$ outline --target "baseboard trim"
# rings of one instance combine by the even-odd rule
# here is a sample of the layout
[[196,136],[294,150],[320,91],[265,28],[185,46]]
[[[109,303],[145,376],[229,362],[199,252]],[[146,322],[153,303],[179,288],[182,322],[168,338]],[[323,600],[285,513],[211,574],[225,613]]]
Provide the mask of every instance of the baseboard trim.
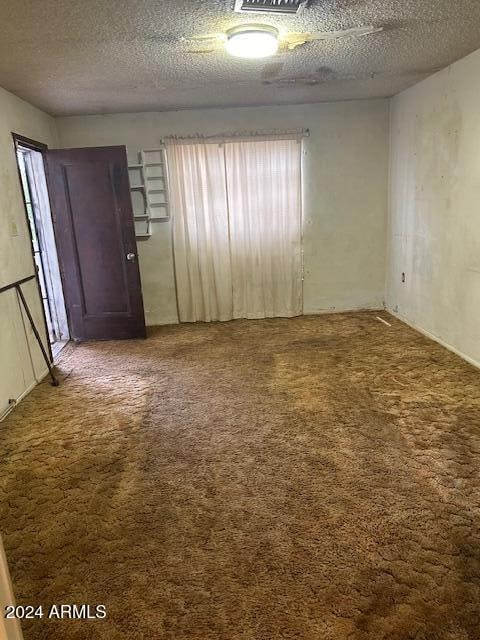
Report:
[[477,361],[459,350],[432,333],[418,325],[399,313],[387,308],[385,311],[394,317],[403,322],[415,330],[432,340],[436,342],[448,350],[452,352],[476,368],[480,370],[480,362]]
[[173,318],[167,318],[157,322],[153,321],[146,321],[146,326],[147,328],[163,326],[169,326],[173,325],[180,324],[180,323],[177,317]]
[[362,312],[381,312],[385,311],[384,306],[375,305],[375,306],[347,307],[337,307],[322,309],[318,309],[314,310],[310,309],[305,309],[301,315],[302,316],[322,315],[337,314],[351,313]]
[[175,320],[170,323],[166,322],[162,322],[161,324],[146,324],[148,328],[166,327],[167,326],[178,325],[211,324],[233,322],[239,320],[261,320],[284,319],[288,319],[304,317],[340,314],[366,312],[375,312],[380,313],[385,311],[385,307],[376,305],[371,307],[348,307],[342,308],[336,307],[318,310],[304,310],[299,315],[293,316],[276,316],[272,317],[266,316],[234,318],[226,320],[222,320],[182,322]]
[[0,422],[2,422],[18,405],[29,393],[49,375],[48,369],[47,369],[39,375],[38,378],[33,381],[21,394],[18,398],[16,398],[14,403],[5,409],[5,410],[0,416]]

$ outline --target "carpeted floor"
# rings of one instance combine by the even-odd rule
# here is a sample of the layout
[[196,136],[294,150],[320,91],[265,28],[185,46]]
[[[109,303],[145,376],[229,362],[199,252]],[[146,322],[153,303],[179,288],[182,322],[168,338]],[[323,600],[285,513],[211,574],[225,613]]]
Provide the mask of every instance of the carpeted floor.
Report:
[[37,620],[24,623],[25,640],[266,640],[289,639],[316,640],[478,640],[480,636],[480,373],[452,354],[386,315],[393,327],[380,323],[372,312],[339,315],[168,327],[153,330],[147,341],[86,344],[70,349],[61,362],[62,385],[55,389],[45,383],[36,388],[0,426],[1,526],[19,604],[49,605],[53,603],[106,604],[106,620],[76,621]]

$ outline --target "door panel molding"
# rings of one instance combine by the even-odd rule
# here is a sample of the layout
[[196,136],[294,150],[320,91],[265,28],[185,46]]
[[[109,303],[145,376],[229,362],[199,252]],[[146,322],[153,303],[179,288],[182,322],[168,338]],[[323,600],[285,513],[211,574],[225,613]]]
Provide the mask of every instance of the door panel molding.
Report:
[[59,254],[65,277],[65,299],[70,312],[72,337],[77,340],[145,337],[146,333],[138,261],[127,261],[126,254],[137,253],[125,146],[73,149],[47,151],[52,203],[54,209],[59,242]]

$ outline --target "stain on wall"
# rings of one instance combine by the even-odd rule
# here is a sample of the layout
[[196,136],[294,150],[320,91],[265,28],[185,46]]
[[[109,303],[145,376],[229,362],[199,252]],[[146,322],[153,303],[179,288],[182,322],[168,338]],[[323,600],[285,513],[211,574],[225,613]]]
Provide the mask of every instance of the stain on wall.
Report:
[[[389,240],[387,278],[387,305],[413,324],[428,332],[476,362],[480,362],[480,156],[478,152],[480,136],[480,122],[478,77],[480,73],[480,52],[476,52],[392,99]],[[406,274],[405,284],[401,282],[401,272]]]

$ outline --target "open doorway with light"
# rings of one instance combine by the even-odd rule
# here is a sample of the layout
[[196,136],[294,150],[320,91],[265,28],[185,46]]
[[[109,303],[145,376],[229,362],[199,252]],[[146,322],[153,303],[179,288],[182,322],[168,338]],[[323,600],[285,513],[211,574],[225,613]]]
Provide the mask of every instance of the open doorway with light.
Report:
[[70,338],[62,284],[49,199],[43,154],[46,148],[40,143],[35,142],[14,134],[17,162],[27,218],[32,244],[32,251],[37,274],[52,357],[55,358]]

